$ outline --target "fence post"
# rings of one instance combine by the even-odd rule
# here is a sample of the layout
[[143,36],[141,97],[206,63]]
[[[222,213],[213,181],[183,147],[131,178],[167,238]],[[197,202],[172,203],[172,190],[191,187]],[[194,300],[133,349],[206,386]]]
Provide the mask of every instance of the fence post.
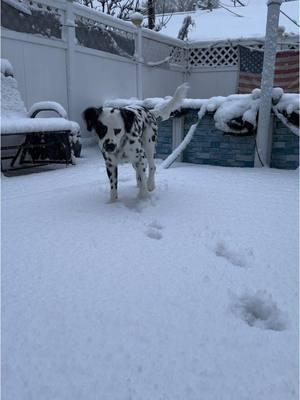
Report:
[[268,6],[267,20],[265,42],[264,57],[261,84],[261,101],[259,109],[259,113],[257,135],[256,142],[257,140],[257,153],[255,155],[255,166],[257,167],[262,166],[261,161],[265,165],[270,165],[270,144],[271,140],[270,127],[271,112],[272,94],[277,43],[279,17],[280,11],[280,6],[283,0],[268,0],[267,6]]
[[74,61],[75,49],[75,17],[73,9],[73,0],[66,0],[67,5],[64,24],[67,44],[66,57],[66,69],[67,91],[68,113],[68,117],[73,120],[75,120],[75,116],[73,104],[73,82],[74,84],[73,76],[74,72],[73,71],[75,60]]
[[135,52],[134,56],[137,64],[136,65],[136,77],[137,93],[138,99],[142,100],[143,98],[143,72],[142,74],[143,65],[144,59],[143,61],[142,46],[142,39],[143,41],[142,33],[142,29],[141,25],[143,21],[143,16],[140,12],[135,12],[129,16],[132,23],[136,26],[137,30],[137,33],[135,37]]

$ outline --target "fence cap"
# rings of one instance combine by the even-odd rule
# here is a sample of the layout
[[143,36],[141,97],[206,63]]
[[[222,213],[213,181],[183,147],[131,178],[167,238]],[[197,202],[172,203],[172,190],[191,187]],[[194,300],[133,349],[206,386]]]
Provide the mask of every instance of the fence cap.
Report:
[[143,21],[144,17],[141,13],[137,12],[133,12],[135,13],[130,14],[130,19],[133,24],[138,27],[140,27]]

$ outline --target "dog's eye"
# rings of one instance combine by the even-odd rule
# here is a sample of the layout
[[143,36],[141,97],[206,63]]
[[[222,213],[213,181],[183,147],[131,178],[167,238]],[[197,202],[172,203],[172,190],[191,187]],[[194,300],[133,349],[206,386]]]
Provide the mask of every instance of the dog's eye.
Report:
[[114,132],[116,135],[120,133],[121,131],[121,129],[114,129]]

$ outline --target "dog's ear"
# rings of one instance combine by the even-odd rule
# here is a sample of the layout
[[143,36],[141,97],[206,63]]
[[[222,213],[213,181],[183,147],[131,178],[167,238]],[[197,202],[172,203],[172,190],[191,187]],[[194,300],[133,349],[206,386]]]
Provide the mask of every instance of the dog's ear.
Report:
[[120,110],[122,118],[123,118],[124,123],[125,127],[125,131],[129,133],[130,132],[135,119],[135,114],[133,111],[123,108],[120,109]]
[[82,116],[85,122],[86,122],[88,132],[89,131],[91,131],[93,127],[95,127],[98,118],[102,111],[102,107],[98,108],[92,107],[88,108],[82,113]]

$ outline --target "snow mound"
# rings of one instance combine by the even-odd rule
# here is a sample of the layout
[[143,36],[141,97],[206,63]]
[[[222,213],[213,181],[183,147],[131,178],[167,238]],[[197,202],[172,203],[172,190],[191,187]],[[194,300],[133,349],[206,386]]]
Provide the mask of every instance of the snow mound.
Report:
[[2,63],[1,59],[1,118],[11,118],[17,115],[22,117],[26,117],[26,111],[25,106],[21,98],[19,90],[18,91],[17,81],[13,78],[11,65],[6,63]]
[[0,59],[1,73],[5,75],[6,76],[13,76],[14,74],[13,68],[9,61],[6,59]]

